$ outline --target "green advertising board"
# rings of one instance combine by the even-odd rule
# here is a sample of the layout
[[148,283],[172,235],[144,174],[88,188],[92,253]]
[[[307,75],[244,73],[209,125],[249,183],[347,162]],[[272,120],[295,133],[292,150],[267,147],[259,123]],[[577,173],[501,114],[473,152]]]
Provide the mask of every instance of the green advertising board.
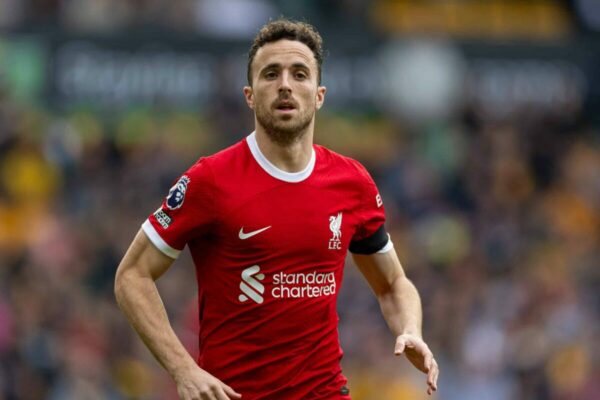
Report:
[[17,37],[11,36],[0,36],[0,84],[3,89],[8,91],[12,98],[25,103],[36,103],[41,100],[45,85],[45,81],[47,74],[47,57],[45,47],[43,43],[35,37],[21,36]]

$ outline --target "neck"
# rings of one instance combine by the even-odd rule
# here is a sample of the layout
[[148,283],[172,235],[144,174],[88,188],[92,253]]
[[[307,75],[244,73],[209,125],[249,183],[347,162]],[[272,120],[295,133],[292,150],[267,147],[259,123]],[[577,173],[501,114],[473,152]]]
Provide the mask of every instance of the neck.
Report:
[[313,146],[314,120],[297,139],[288,144],[281,144],[273,141],[260,124],[256,123],[256,140],[259,148],[262,153],[273,165],[282,170],[288,172],[298,172],[303,170],[308,164],[311,158],[313,149],[312,144]]

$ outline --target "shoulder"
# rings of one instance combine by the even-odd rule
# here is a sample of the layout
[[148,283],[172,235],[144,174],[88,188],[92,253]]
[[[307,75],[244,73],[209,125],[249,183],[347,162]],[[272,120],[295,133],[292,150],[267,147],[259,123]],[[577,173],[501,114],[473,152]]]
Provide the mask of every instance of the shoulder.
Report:
[[363,182],[364,183],[371,183],[372,179],[366,168],[358,161],[350,157],[345,156],[323,146],[319,145],[314,145],[315,151],[317,153],[317,157],[321,159],[323,167],[329,169],[334,169],[340,173],[349,177]]
[[245,139],[230,146],[211,155],[199,158],[190,168],[187,173],[193,176],[205,176],[213,174],[218,174],[226,170],[231,170],[233,167],[236,161],[242,161],[246,156],[246,149],[247,147]]
[[204,156],[200,158],[180,176],[174,187],[183,192],[188,192],[188,196],[195,198],[207,198],[214,197],[218,191],[218,183],[223,176],[230,176],[233,169],[233,160],[242,158],[245,141],[243,140],[233,145],[209,156]]
[[250,154],[246,140],[247,139],[242,139],[242,140],[210,156],[204,157],[199,160],[203,162],[218,175],[235,170],[235,167],[244,163]]

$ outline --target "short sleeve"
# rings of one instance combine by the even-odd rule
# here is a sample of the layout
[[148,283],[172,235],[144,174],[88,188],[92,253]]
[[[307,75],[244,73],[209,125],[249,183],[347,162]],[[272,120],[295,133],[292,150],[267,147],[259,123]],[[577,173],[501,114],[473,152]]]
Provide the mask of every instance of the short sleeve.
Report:
[[142,229],[155,246],[166,255],[176,259],[188,241],[207,231],[213,223],[215,218],[214,201],[214,179],[212,173],[205,159],[201,159],[178,179],[169,191],[162,204],[142,225]]
[[351,241],[350,246],[351,253],[366,254],[371,254],[377,252],[384,251],[390,248],[391,244],[389,237],[384,228],[385,216],[385,211],[380,193],[375,183],[372,178],[363,166],[357,163],[357,166],[363,182],[360,186],[362,191],[361,196],[362,201],[359,210],[359,224]]

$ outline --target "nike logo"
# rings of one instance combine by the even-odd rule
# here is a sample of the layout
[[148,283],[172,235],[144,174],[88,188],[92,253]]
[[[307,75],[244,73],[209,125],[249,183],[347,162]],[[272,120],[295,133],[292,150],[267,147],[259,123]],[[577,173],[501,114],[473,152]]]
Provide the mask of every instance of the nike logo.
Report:
[[243,227],[240,229],[239,234],[239,238],[242,240],[244,240],[254,236],[272,227],[270,226],[268,226],[261,229],[246,233],[243,232]]

